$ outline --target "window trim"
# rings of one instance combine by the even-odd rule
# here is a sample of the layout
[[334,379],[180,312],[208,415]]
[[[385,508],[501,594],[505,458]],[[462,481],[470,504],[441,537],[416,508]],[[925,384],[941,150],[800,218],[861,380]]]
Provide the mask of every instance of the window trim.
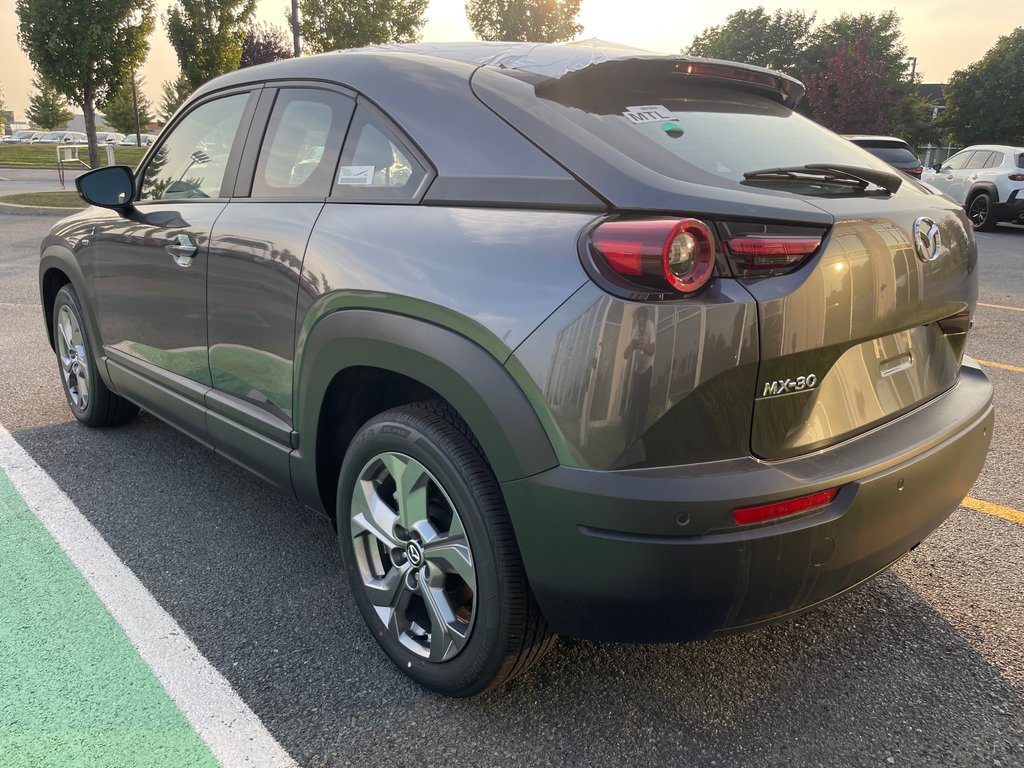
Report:
[[[159,204],[188,204],[218,202],[224,202],[228,200],[238,172],[241,155],[252,126],[252,120],[263,86],[258,84],[226,89],[210,94],[188,105],[188,109],[179,113],[173,121],[161,131],[159,140],[152,143],[135,174],[135,190],[133,205],[143,207]],[[243,94],[248,94],[248,99],[243,109],[228,158],[227,165],[217,197],[160,199],[140,199],[143,179],[150,163],[165,142],[182,122],[197,109],[217,100]]]
[[387,192],[397,188],[382,187],[372,188],[380,194],[365,194],[366,189],[362,189],[363,194],[353,192],[353,188],[333,183],[327,201],[329,203],[411,205],[418,205],[437,176],[436,168],[419,148],[396,124],[388,115],[367,98],[361,94],[357,97],[355,107],[343,145],[335,166],[333,178],[336,180],[344,156],[361,111],[376,120],[378,128],[411,159],[417,163],[423,171],[423,176],[412,194],[396,195],[388,195]]

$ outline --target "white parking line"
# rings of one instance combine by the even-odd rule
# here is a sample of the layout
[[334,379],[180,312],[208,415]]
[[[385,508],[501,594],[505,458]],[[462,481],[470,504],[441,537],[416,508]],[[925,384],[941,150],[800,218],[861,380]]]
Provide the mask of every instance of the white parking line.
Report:
[[32,510],[94,590],[174,702],[222,765],[276,768],[297,765],[227,682],[117,555],[66,494],[0,424],[0,467]]

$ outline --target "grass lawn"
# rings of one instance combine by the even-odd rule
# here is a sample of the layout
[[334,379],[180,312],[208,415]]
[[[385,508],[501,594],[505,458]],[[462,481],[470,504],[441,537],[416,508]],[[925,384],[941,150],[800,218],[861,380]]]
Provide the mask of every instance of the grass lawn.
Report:
[[[13,167],[40,167],[57,168],[56,145],[34,145],[0,144],[0,167],[6,166]],[[115,163],[136,167],[147,148],[129,147],[115,147]],[[80,158],[88,163],[88,147],[80,146],[78,150]],[[106,165],[106,151],[104,147],[99,147],[100,165]],[[66,168],[74,168],[76,165],[67,165]]]
[[0,202],[10,203],[20,205],[57,207],[62,208],[84,208],[88,206],[76,191],[57,191],[55,192],[36,192],[16,194],[0,197]]

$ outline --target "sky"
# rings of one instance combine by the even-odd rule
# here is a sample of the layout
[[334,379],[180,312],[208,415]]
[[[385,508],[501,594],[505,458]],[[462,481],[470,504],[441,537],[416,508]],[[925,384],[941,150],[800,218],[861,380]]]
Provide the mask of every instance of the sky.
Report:
[[[1000,36],[1010,33],[1013,27],[1002,3],[965,3],[961,0],[902,0],[897,6],[909,55],[918,57],[917,67],[926,82],[945,82],[951,73],[981,58]],[[579,20],[584,28],[581,38],[595,37],[653,51],[677,52],[707,27],[722,23],[730,12],[758,5],[754,2],[672,0],[583,0]],[[33,68],[17,43],[15,0],[0,0],[0,82],[8,109],[14,109],[16,119],[23,119],[32,85]],[[176,76],[178,67],[174,52],[167,40],[162,17],[172,0],[156,0],[159,19],[150,40],[150,54],[139,74],[145,78],[145,91],[154,105],[158,102],[161,82]],[[474,39],[464,13],[464,0],[430,0],[422,33],[423,41],[453,41]],[[865,0],[852,4],[835,0],[819,0],[815,2],[763,3],[768,12],[781,8],[816,12],[820,20],[828,20],[842,13],[880,12],[894,8],[893,0]],[[258,0],[256,17],[283,27],[289,2],[285,0]],[[60,34],[60,25],[55,25],[54,34]]]

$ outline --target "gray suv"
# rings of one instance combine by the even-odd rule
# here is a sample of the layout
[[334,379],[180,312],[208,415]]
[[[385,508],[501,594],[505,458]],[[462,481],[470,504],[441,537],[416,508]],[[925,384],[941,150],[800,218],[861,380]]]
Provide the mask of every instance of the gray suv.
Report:
[[610,641],[676,642],[744,629],[801,612],[872,577],[917,545],[954,510],[983,467],[993,424],[990,383],[963,351],[977,296],[977,250],[964,209],[792,111],[804,88],[786,75],[732,63],[568,45],[400,45],[307,57],[239,70],[204,85],[182,107],[135,171],[117,165],[78,177],[79,192],[95,206],[58,223],[42,244],[40,295],[68,402],[79,421],[97,427],[123,423],[144,408],[335,521],[351,592],[373,636],[402,672],[434,690],[461,697],[485,691],[536,665],[559,634]]

